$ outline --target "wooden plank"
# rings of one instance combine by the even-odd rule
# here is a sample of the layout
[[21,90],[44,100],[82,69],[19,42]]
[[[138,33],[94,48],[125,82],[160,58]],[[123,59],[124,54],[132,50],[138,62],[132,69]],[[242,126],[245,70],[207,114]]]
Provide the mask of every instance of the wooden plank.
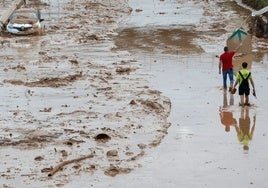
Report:
[[0,25],[2,25],[2,26],[7,24],[9,18],[14,11],[19,8],[24,4],[25,4],[25,0],[18,0],[16,1],[15,1],[9,9],[3,13],[0,19]]

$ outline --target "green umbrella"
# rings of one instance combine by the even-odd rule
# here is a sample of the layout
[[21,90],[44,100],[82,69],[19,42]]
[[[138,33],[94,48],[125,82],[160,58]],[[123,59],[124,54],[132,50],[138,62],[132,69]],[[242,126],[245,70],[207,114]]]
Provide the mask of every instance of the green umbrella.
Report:
[[232,40],[239,40],[237,41],[242,42],[246,37],[248,35],[247,32],[246,32],[241,29],[237,29],[236,31],[232,33],[232,35],[227,39]]

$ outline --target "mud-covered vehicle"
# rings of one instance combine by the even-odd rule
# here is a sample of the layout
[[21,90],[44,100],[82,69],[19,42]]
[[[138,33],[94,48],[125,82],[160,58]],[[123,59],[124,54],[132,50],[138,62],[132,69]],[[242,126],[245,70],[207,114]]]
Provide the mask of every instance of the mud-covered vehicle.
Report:
[[37,10],[29,8],[20,8],[22,9],[15,10],[11,15],[6,26],[6,30],[11,33],[13,34],[20,35],[39,34],[45,33],[44,32],[44,25],[40,22],[44,21],[41,18],[40,10]]

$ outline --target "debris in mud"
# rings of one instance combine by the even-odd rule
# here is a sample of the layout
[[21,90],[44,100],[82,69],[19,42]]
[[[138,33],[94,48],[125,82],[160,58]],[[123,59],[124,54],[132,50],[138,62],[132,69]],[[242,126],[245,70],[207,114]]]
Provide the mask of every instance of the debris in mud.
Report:
[[159,145],[161,142],[160,138],[159,140],[154,140],[152,143],[148,144],[152,147],[155,147]]
[[108,6],[102,3],[96,2],[89,2],[86,6],[85,4],[85,9],[88,10],[90,10],[94,8],[105,7],[106,7]]
[[[61,116],[76,115],[80,115],[89,113],[86,111],[79,110],[75,111],[66,113],[61,113],[57,114],[57,116]],[[66,105],[64,105],[64,107],[69,107]]]
[[116,150],[109,150],[106,155],[108,156],[106,157],[114,157],[118,156],[118,151]]
[[135,100],[131,100],[129,104],[131,105],[135,105],[136,104]]
[[23,139],[19,140],[15,140],[7,138],[1,139],[0,142],[0,146],[17,146],[30,148],[28,147],[34,147],[39,148],[37,147],[41,146],[41,143],[48,142],[50,142],[53,136],[52,137],[49,135],[47,136],[43,135],[41,136],[37,136],[27,137]]
[[89,35],[88,38],[90,40],[99,40],[99,37],[97,35],[93,34],[94,35]]
[[[127,160],[128,161],[134,161],[141,157],[145,155],[145,153],[146,152],[142,151],[141,152]],[[129,154],[130,154],[130,153],[129,152]]]
[[69,75],[65,77],[61,78],[43,78],[38,81],[32,82],[25,82],[21,80],[4,80],[4,83],[9,83],[15,85],[22,85],[30,87],[58,87],[65,86],[72,82],[73,82],[82,77],[82,72],[80,72],[80,73],[72,75]]
[[101,133],[99,134],[94,137],[96,141],[106,142],[110,140],[112,138],[110,136],[104,133]]
[[44,168],[40,171],[43,173],[51,172],[53,168],[54,167],[47,167],[49,168]]
[[119,74],[128,74],[133,70],[131,68],[127,67],[118,67],[117,69],[116,67],[116,72]]
[[15,67],[13,67],[11,68],[19,72],[26,70],[26,68],[22,65],[18,65]]
[[38,156],[33,159],[36,161],[42,161],[44,158],[45,157],[39,156]]
[[95,157],[94,156],[93,154],[91,154],[78,158],[66,161],[64,161],[53,168],[51,170],[49,174],[48,175],[48,176],[52,176],[60,170],[62,170],[63,167],[67,165],[75,162],[79,162],[86,159],[91,158]]
[[134,10],[137,12],[142,12],[143,10],[138,8]]
[[159,113],[163,111],[164,109],[164,107],[160,104],[158,102],[149,100],[150,99],[145,100],[141,100],[143,99],[139,100],[141,103],[142,104],[149,108],[149,109],[154,110]]
[[74,59],[70,59],[72,60],[69,60],[71,64],[77,66],[78,64],[78,60]]
[[75,164],[72,168],[76,170],[80,169],[81,167],[81,165],[79,164],[76,165]]
[[49,108],[45,108],[41,110],[38,111],[42,112],[51,112],[52,108],[51,107]]
[[135,154],[133,152],[129,152],[129,151],[124,154],[127,156],[131,156]]
[[144,149],[148,146],[145,144],[138,144],[138,146],[140,149]]
[[62,155],[62,157],[67,157],[68,155],[68,154],[66,150],[62,150],[60,151]]
[[85,142],[86,141],[81,140],[77,140],[72,138],[67,141],[63,143],[69,146],[71,146],[75,144],[76,143],[77,144]]
[[133,170],[129,168],[122,168],[115,166],[111,165],[104,173],[105,175],[113,177],[119,174],[123,174],[121,173],[125,174],[129,173]]

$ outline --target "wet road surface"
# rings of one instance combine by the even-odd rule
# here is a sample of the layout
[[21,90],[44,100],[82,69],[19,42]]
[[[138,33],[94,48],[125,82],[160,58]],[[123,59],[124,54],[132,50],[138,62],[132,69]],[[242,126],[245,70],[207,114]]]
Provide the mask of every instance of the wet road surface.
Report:
[[[201,6],[212,6],[193,1],[189,2],[194,4],[189,15],[184,15],[185,12],[174,14],[178,10],[189,7],[187,3],[173,4],[173,1],[151,1],[153,12],[145,5],[143,6],[135,1],[129,1],[135,11],[121,28],[116,43],[120,48],[125,48],[133,52],[135,57],[144,64],[144,70],[152,74],[150,81],[153,86],[171,99],[172,109],[169,119],[172,125],[169,129],[169,133],[158,149],[154,151],[143,160],[144,168],[134,173],[134,177],[128,177],[127,181],[141,180],[130,187],[142,186],[158,188],[163,187],[230,187],[234,186],[245,187],[267,187],[266,174],[268,167],[265,162],[268,154],[264,149],[268,130],[265,122],[268,103],[265,94],[268,88],[262,80],[265,76],[267,68],[266,57],[267,50],[260,48],[254,48],[252,71],[259,90],[261,100],[250,96],[253,106],[248,108],[242,108],[238,106],[239,96],[221,91],[221,77],[218,73],[218,60],[215,55],[221,52],[227,38],[227,33],[235,29],[244,20],[240,15],[247,15],[248,11],[233,3],[218,3],[224,13],[226,21],[214,15],[212,10],[208,8],[205,12],[200,12]],[[167,3],[171,5],[167,14],[157,14],[165,9]],[[232,121],[238,123],[230,125],[230,131],[226,131],[226,123]],[[248,136],[248,141],[242,141],[241,136],[242,132]],[[205,26],[215,28],[211,31],[206,33]],[[261,42],[253,40],[254,47],[259,46]],[[190,23],[185,24],[180,18],[186,18]],[[166,25],[164,20],[172,20],[172,24]],[[119,186],[120,182],[115,181],[112,185]],[[161,15],[163,19],[156,19]],[[262,50],[262,56],[258,55]],[[225,113],[228,117],[222,117]],[[218,10],[219,6],[213,9]],[[162,3],[162,7],[157,5]]]
[[[265,99],[267,88],[265,49],[257,50],[259,55],[254,57],[253,72],[256,76],[258,99],[252,99],[256,106],[249,109],[251,121],[256,117],[256,122],[253,139],[249,144],[249,150],[245,151],[237,138],[237,132],[233,126],[228,134],[221,123],[220,110],[223,106],[224,95],[221,90],[221,76],[217,74],[218,59],[214,56],[221,52],[229,32],[235,29],[243,19],[240,14],[247,15],[247,11],[241,13],[234,2],[225,4],[224,3],[191,1],[158,1],[152,0],[145,3],[138,1],[129,1],[130,5],[133,9],[132,15],[119,23],[118,35],[110,31],[106,36],[106,29],[110,30],[112,20],[109,15],[99,18],[94,24],[89,20],[82,19],[77,9],[87,15],[87,2],[81,5],[70,1],[66,9],[62,1],[45,1],[53,6],[49,8],[44,4],[40,5],[48,27],[46,36],[20,37],[6,36],[1,51],[2,60],[7,62],[2,69],[1,78],[11,84],[18,85],[15,89],[6,83],[1,98],[5,99],[1,105],[1,114],[5,114],[2,138],[9,138],[11,133],[19,148],[24,151],[22,157],[31,160],[26,162],[15,157],[16,148],[4,150],[6,163],[1,166],[8,171],[1,172],[8,186],[10,174],[25,174],[16,178],[18,184],[26,181],[26,185],[36,181],[36,174],[40,175],[40,170],[63,159],[62,152],[55,152],[55,145],[45,147],[47,143],[57,140],[56,149],[66,151],[72,157],[82,153],[94,142],[89,142],[100,127],[111,126],[120,127],[119,122],[123,122],[120,113],[127,114],[125,108],[114,116],[116,104],[124,105],[132,96],[134,89],[142,96],[145,89],[134,88],[125,89],[114,98],[116,91],[137,82],[146,83],[141,77],[149,78],[151,87],[160,91],[171,100],[172,106],[169,120],[171,124],[167,136],[158,129],[161,144],[155,148],[149,148],[145,156],[137,147],[137,142],[153,137],[151,129],[134,129],[142,134],[137,136],[126,127],[120,128],[120,136],[114,132],[110,134],[123,143],[127,142],[124,137],[129,136],[130,140],[120,151],[121,156],[135,154],[144,156],[137,163],[124,165],[134,167],[134,171],[128,174],[114,177],[104,176],[101,172],[107,170],[107,166],[117,160],[105,160],[107,148],[102,144],[97,144],[97,158],[93,166],[86,163],[82,171],[74,171],[70,169],[81,169],[75,165],[53,179],[49,179],[42,173],[37,179],[44,185],[75,187],[88,185],[89,178],[92,187],[122,187],[126,181],[132,182],[129,187],[217,187],[231,187],[235,185],[246,187],[266,187],[267,153],[264,149],[267,135],[266,117],[268,101]],[[114,75],[114,64],[122,66],[136,61],[142,64],[141,69],[136,74],[139,78],[126,74]],[[225,109],[239,122],[242,110],[237,104],[237,95],[233,104]],[[34,161],[35,168],[33,173],[27,167],[33,164],[33,151],[36,158],[38,154],[46,160],[42,162]],[[111,168],[109,172],[126,172],[127,168]],[[90,28],[89,23],[96,26],[95,34]],[[149,91],[146,95],[153,97],[157,92]],[[24,163],[24,168],[9,167],[9,163],[20,167]],[[115,43],[109,41],[108,36],[114,36]],[[136,121],[145,122],[149,119],[145,117]],[[93,16],[100,14],[97,10],[89,15]],[[234,10],[228,11],[227,6],[233,6]],[[103,123],[99,124],[92,119],[98,119]],[[92,7],[104,5],[92,3]],[[62,78],[60,80],[48,79],[56,77]],[[131,120],[134,116],[130,114],[127,119]],[[92,120],[88,131],[88,120]],[[3,146],[9,141],[3,139]],[[114,54],[110,49],[119,50]],[[121,86],[117,82],[124,80]],[[225,14],[218,14],[225,9]],[[86,77],[81,77],[81,70]],[[70,22],[65,23],[66,16]],[[135,143],[132,149],[128,146]],[[78,141],[86,141],[84,145]],[[143,110],[139,115],[146,114]],[[27,131],[21,129],[27,126]],[[108,0],[105,5],[110,6]],[[127,51],[132,52],[131,57]],[[111,82],[113,87],[108,87]],[[72,144],[76,147],[68,147]],[[81,175],[72,176],[76,173]]]

